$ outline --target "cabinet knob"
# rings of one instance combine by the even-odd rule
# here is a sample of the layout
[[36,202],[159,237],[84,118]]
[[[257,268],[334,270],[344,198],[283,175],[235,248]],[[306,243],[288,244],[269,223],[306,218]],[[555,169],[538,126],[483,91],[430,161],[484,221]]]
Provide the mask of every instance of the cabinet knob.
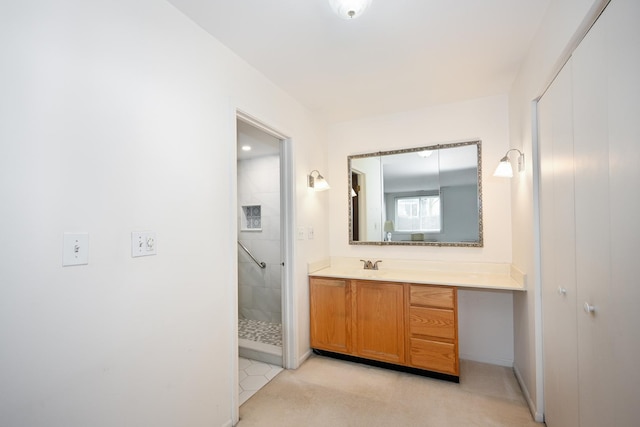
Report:
[[562,287],[558,287],[557,291],[558,295],[563,296],[565,296],[567,294],[567,290],[566,289]]
[[587,302],[585,302],[584,305],[584,311],[589,314],[594,313],[595,311],[595,306],[591,305]]

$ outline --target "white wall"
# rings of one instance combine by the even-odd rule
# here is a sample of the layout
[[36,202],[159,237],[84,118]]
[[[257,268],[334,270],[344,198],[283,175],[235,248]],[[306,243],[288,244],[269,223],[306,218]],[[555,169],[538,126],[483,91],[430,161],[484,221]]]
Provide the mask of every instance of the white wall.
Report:
[[558,62],[569,42],[591,8],[603,1],[597,0],[558,0],[551,3],[520,72],[515,81],[509,96],[509,116],[511,147],[523,150],[527,160],[526,172],[512,180],[513,250],[513,263],[528,275],[529,291],[525,293],[517,293],[514,298],[515,356],[514,368],[521,379],[532,411],[538,420],[542,419],[543,408],[542,401],[542,366],[539,286],[536,268],[537,258],[537,220],[534,214],[534,170],[538,165],[532,161],[536,155],[533,149],[532,101],[541,95],[557,69]]
[[[491,175],[508,148],[509,141],[508,128],[507,95],[484,98],[402,113],[337,124],[329,128],[329,173],[325,175],[333,187],[330,193],[330,250],[332,256],[374,259],[396,259],[496,263],[511,263],[511,224],[509,181]],[[347,155],[468,140],[482,140],[482,183],[484,216],[484,248],[385,246],[348,245],[348,184]],[[513,361],[513,316],[512,295],[480,291],[460,291],[460,310],[466,310],[469,315],[459,317],[460,355],[465,358],[510,366]]]
[[514,357],[513,334],[513,293],[509,291],[485,291],[473,289],[460,289],[458,292],[459,358],[509,367],[513,366]]
[[[236,294],[235,108],[239,108],[293,138],[296,215],[317,230],[313,241],[296,241],[294,275],[299,354],[308,348],[308,305],[306,265],[310,258],[328,256],[326,200],[306,190],[306,172],[326,168],[325,132],[304,109],[167,3],[149,0],[44,1],[28,0],[4,3],[0,17],[0,139],[3,149],[0,158],[0,284],[0,426],[219,426],[231,424]],[[90,238],[89,265],[62,268],[62,234],[66,231],[88,231]],[[131,259],[130,232],[149,229],[157,232],[158,256]]]

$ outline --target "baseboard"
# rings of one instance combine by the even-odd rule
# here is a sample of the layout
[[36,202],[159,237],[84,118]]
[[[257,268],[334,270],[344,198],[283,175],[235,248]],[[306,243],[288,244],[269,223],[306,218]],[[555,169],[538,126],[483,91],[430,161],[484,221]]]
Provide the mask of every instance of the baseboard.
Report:
[[518,369],[515,365],[513,368],[514,373],[522,391],[525,399],[529,407],[531,414],[536,422],[540,423],[544,422],[544,414],[538,411],[536,406],[532,399],[527,387],[526,386]]
[[221,427],[233,427],[233,425],[232,420],[227,420],[226,422],[221,425]]
[[462,360],[467,360],[494,365],[512,368],[513,366],[513,360],[511,359],[490,358],[480,357],[475,355],[465,354],[460,353],[459,358]]
[[298,367],[301,366],[303,362],[307,360],[311,355],[313,350],[309,349],[298,359]]

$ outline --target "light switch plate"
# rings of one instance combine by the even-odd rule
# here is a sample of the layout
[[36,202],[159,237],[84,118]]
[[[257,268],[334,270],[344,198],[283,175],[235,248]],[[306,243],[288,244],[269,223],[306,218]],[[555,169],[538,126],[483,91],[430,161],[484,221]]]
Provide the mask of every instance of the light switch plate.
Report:
[[157,250],[156,235],[154,232],[132,232],[131,237],[131,245],[132,257],[137,257],[155,255],[157,254]]
[[89,240],[88,233],[84,232],[85,233],[63,233],[63,266],[85,265],[88,264],[88,254],[89,250],[88,243]]
[[313,226],[309,226],[307,230],[307,238],[310,240],[314,239],[314,230]]

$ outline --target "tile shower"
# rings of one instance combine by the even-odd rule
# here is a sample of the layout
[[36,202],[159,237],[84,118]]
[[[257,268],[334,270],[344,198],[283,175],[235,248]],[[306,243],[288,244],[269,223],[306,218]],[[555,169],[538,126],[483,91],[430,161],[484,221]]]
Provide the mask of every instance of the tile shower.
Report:
[[[246,357],[268,363],[282,365],[281,291],[280,192],[280,179],[279,156],[274,155],[238,161],[238,240],[255,257],[256,261],[238,244],[238,302],[240,355]],[[261,268],[260,263],[264,263],[266,268]]]

